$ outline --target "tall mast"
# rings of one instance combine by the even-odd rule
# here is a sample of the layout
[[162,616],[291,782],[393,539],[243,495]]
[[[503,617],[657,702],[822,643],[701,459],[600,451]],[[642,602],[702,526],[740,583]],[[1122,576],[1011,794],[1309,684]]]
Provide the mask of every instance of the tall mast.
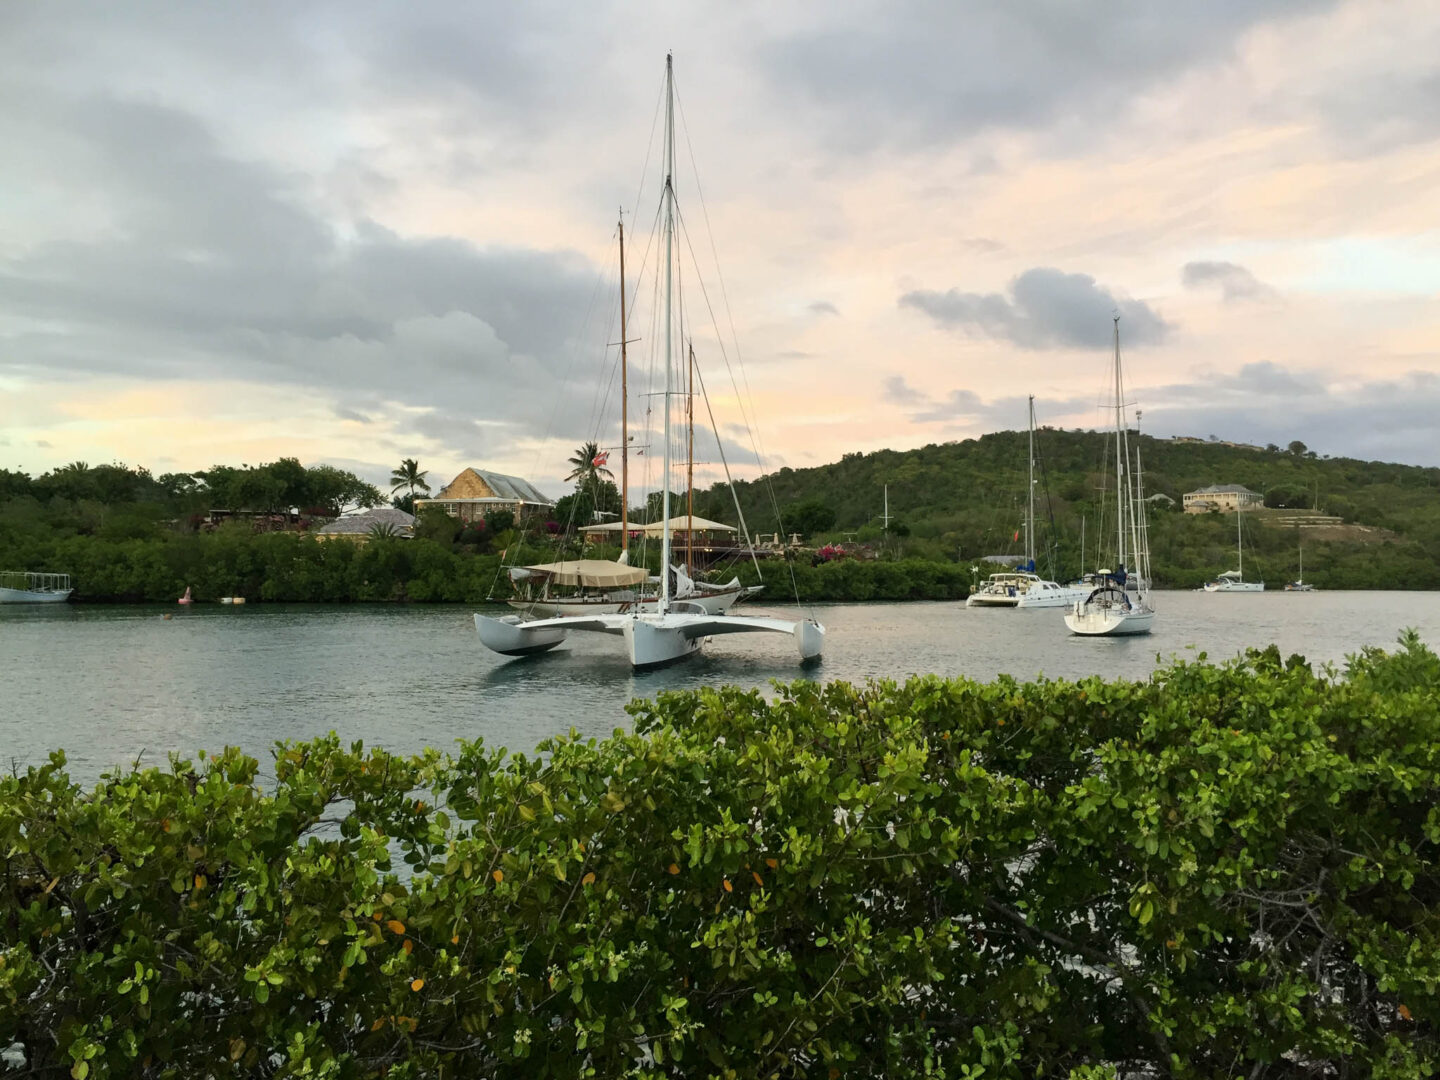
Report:
[[687,576],[693,577],[693,535],[694,523],[693,485],[694,445],[694,370],[695,360],[692,340],[689,345],[687,371],[687,414],[688,436],[687,465],[687,551],[686,560]]
[[622,384],[622,480],[621,491],[622,499],[621,522],[622,552],[628,552],[628,411],[626,295],[623,218],[623,211],[619,224],[620,293],[620,349]]
[[1123,566],[1126,557],[1125,542],[1125,517],[1124,513],[1125,493],[1123,487],[1122,414],[1123,410],[1122,399],[1121,366],[1118,325],[1121,318],[1118,313],[1113,316],[1114,328],[1114,337],[1116,452],[1117,504],[1117,566]]
[[665,331],[664,452],[662,476],[662,513],[661,594],[658,614],[667,614],[670,605],[671,539],[670,519],[671,515],[670,497],[671,447],[672,430],[671,401],[673,389],[673,295],[674,189],[673,185],[674,165],[673,56],[667,53],[666,71],[665,164],[665,272],[666,276]]
[[1241,528],[1241,519],[1242,511],[1241,504],[1237,495],[1237,555],[1238,565],[1237,569],[1241,580],[1243,581],[1243,536]]
[[1034,517],[1034,439],[1035,420],[1034,396],[1029,395],[1029,453],[1028,496],[1026,526],[1026,538],[1027,558],[1031,571],[1035,570]]

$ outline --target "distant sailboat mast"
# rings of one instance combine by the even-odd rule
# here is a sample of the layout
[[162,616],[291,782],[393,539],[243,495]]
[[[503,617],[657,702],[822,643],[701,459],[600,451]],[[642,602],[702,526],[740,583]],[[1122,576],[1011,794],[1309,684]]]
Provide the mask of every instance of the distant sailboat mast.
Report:
[[1123,405],[1120,363],[1118,324],[1121,316],[1117,313],[1113,316],[1115,363],[1116,460],[1117,520],[1117,570],[1124,567],[1126,559],[1125,530],[1125,482],[1123,465],[1125,456],[1123,445]]
[[1035,422],[1034,395],[1029,395],[1029,436],[1028,459],[1028,494],[1026,528],[1026,547],[1027,569],[1034,571],[1036,567],[1036,554],[1034,538],[1034,490],[1035,486],[1034,471],[1034,444]]

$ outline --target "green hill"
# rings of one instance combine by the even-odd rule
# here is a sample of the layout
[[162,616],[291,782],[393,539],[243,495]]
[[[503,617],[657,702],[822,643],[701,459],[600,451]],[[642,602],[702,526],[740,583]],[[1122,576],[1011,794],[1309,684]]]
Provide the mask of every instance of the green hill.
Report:
[[[1146,494],[1174,498],[1174,507],[1157,506],[1151,516],[1152,556],[1159,584],[1189,588],[1235,564],[1235,520],[1232,514],[1185,515],[1180,506],[1183,493],[1212,484],[1241,484],[1266,495],[1267,506],[1311,507],[1361,528],[1302,529],[1265,520],[1281,515],[1255,514],[1245,520],[1247,576],[1261,576],[1274,588],[1295,577],[1300,542],[1305,545],[1305,577],[1323,588],[1440,588],[1440,469],[1316,456],[1302,447],[1257,449],[1207,442],[1140,437]],[[752,531],[776,528],[768,484],[789,527],[817,521],[822,527],[808,529],[813,538],[880,542],[884,485],[888,484],[892,529],[903,537],[887,546],[906,556],[958,562],[1023,550],[1014,536],[1023,523],[1027,465],[1026,432],[998,432],[962,442],[933,444],[914,450],[848,454],[836,463],[805,469],[782,468],[762,481],[737,483],[738,495]],[[1113,466],[1103,433],[1044,429],[1037,433],[1037,522],[1042,571],[1067,578],[1079,571],[1082,519],[1086,525],[1087,567],[1093,569],[1096,535],[1113,527]],[[729,520],[735,515],[728,484],[697,494],[696,513]]]

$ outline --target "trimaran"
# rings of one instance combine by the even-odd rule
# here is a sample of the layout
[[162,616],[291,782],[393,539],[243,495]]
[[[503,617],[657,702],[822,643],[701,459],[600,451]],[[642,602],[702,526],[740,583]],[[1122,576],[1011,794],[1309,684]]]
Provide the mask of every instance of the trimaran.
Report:
[[593,632],[623,637],[633,667],[653,667],[697,653],[707,638],[724,634],[766,632],[791,634],[802,661],[819,657],[823,647],[825,628],[812,618],[793,622],[776,618],[709,614],[695,602],[671,596],[671,518],[670,495],[674,337],[673,304],[676,247],[674,86],[673,57],[667,54],[664,163],[665,330],[664,459],[662,482],[662,535],[660,597],[653,611],[568,616],[526,621],[517,616],[494,618],[478,614],[473,617],[480,640],[489,648],[504,655],[523,656],[552,650],[574,632]]

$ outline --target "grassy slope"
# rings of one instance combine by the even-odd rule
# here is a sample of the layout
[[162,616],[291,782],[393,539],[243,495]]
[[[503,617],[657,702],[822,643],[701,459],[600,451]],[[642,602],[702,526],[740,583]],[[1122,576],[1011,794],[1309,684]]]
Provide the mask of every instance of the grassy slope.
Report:
[[[1179,501],[1182,493],[1213,483],[1239,483],[1261,492],[1281,487],[1319,491],[1319,508],[1351,522],[1389,529],[1395,536],[1377,543],[1307,540],[1306,577],[1323,587],[1440,587],[1440,470],[1342,458],[1321,459],[1205,443],[1180,443],[1143,437],[1141,441],[1147,493],[1162,492]],[[861,540],[878,537],[883,485],[889,484],[891,512],[911,530],[903,548],[909,555],[950,560],[1020,550],[1011,539],[1023,518],[1026,460],[1026,433],[1000,432],[961,442],[929,445],[915,450],[848,454],[839,462],[808,469],[781,469],[769,478],[781,507],[817,498],[836,512],[835,537],[855,532]],[[1072,575],[1079,565],[1080,523],[1084,515],[1092,554],[1101,502],[1101,484],[1108,476],[1104,436],[1093,432],[1042,430],[1036,438],[1045,480],[1039,490],[1042,546],[1053,535],[1060,576]],[[1183,515],[1178,508],[1152,515],[1152,548],[1158,579],[1171,586],[1191,586],[1234,563],[1234,518],[1226,515]],[[1297,532],[1248,522],[1246,571],[1257,570],[1273,587],[1294,576],[1297,558]],[[774,513],[762,486],[742,481],[737,487],[753,529],[773,529]],[[697,514],[732,517],[728,487],[719,484],[697,499]],[[1043,506],[1048,491],[1055,529]]]

